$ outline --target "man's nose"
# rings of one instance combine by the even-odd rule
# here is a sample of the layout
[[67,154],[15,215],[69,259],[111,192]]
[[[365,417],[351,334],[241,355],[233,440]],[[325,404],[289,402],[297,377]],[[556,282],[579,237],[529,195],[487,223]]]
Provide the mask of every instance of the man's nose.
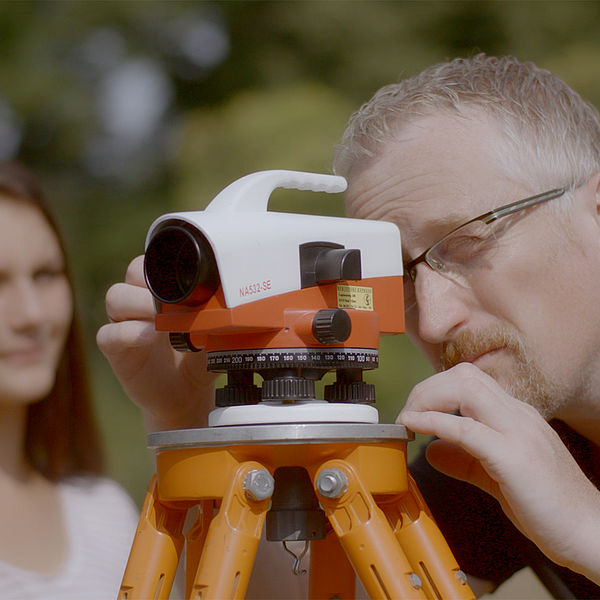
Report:
[[471,312],[469,294],[469,290],[439,273],[422,263],[417,266],[417,276],[415,280],[415,288],[418,311],[417,334],[420,339],[429,344],[439,344],[451,338],[453,334],[468,318]]

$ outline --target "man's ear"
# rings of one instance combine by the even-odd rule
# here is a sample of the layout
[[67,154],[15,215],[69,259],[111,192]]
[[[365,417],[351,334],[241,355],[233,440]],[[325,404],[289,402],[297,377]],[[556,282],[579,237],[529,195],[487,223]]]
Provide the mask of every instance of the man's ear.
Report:
[[592,176],[588,182],[588,184],[590,187],[590,192],[593,196],[595,200],[596,208],[596,213],[600,221],[600,170]]
[[597,226],[600,232],[600,171],[596,171],[585,183],[580,186],[581,191],[585,194],[585,208],[586,214],[595,219]]

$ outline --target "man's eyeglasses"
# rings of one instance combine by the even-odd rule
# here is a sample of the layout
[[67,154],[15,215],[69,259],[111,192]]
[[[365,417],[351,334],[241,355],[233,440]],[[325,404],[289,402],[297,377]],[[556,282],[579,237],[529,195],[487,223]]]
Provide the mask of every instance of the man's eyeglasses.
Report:
[[416,305],[415,281],[417,274],[417,265],[424,262],[432,269],[448,279],[460,285],[467,285],[470,276],[477,267],[487,263],[490,257],[490,252],[496,248],[496,232],[491,224],[501,218],[562,196],[570,188],[568,186],[555,189],[508,204],[487,212],[455,228],[417,257],[404,264],[404,290],[405,312]]

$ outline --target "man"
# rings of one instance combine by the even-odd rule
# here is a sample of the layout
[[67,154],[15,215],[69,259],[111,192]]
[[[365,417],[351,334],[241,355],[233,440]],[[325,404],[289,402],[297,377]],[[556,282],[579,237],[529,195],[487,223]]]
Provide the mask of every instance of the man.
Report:
[[[410,429],[439,437],[428,449],[427,458],[435,468],[452,478],[443,478],[420,461],[414,473],[463,569],[491,585],[473,585],[480,591],[488,590],[527,563],[548,574],[556,594],[600,598],[600,493],[594,484],[600,475],[600,309],[600,171],[600,126],[596,112],[554,75],[514,59],[479,56],[434,67],[413,78],[381,89],[351,120],[336,158],[336,171],[348,178],[347,205],[350,216],[393,221],[402,231],[405,268],[405,306],[408,335],[440,372],[415,387],[398,419]],[[172,352],[156,342],[151,323],[152,303],[142,283],[139,261],[132,264],[126,282],[109,290],[107,310],[114,323],[99,330],[98,341],[130,396],[144,408],[148,429],[202,425],[210,405],[210,380],[199,376],[202,356],[178,355],[174,372]],[[156,364],[163,364],[162,386],[176,395],[167,405],[156,386]],[[555,430],[559,430],[575,455],[569,451]],[[527,538],[546,555],[544,560]]]
[[[441,471],[479,486],[496,498],[516,526],[561,565],[588,562],[588,577],[600,562],[580,540],[580,533],[598,536],[600,496],[542,418],[559,419],[589,440],[596,459],[600,433],[600,363],[598,285],[588,275],[600,267],[600,128],[596,112],[554,75],[510,58],[495,59],[479,56],[435,67],[410,80],[383,88],[352,119],[337,156],[337,170],[348,177],[347,207],[352,216],[394,221],[402,232],[405,264],[407,332],[436,368],[445,371],[416,386],[398,420],[414,430],[438,435],[443,441],[429,446],[428,459]],[[455,228],[488,211],[542,193],[537,199],[498,212],[498,219],[483,219]],[[519,551],[493,548],[495,562],[509,563]],[[452,489],[459,503],[468,501],[467,490]],[[469,560],[457,549],[459,563],[469,570]],[[576,518],[552,524],[567,512]],[[437,516],[442,529],[451,513]],[[480,529],[490,525],[484,513]],[[597,462],[589,475],[600,475]]]

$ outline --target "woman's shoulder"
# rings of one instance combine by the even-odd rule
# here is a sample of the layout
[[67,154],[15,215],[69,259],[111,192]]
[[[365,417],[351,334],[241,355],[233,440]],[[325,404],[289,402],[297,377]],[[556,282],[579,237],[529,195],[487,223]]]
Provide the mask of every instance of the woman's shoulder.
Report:
[[76,476],[65,479],[59,483],[59,487],[66,503],[69,505],[69,510],[104,518],[110,517],[116,519],[137,521],[139,511],[130,496],[120,484],[110,478],[95,476]]
[[78,589],[79,582],[84,581],[87,589],[97,590],[97,597],[115,597],[136,529],[139,511],[127,492],[116,482],[108,478],[93,476],[78,476],[65,479],[56,484],[61,497],[65,526],[69,537],[70,559],[61,575],[60,585],[68,589]]

